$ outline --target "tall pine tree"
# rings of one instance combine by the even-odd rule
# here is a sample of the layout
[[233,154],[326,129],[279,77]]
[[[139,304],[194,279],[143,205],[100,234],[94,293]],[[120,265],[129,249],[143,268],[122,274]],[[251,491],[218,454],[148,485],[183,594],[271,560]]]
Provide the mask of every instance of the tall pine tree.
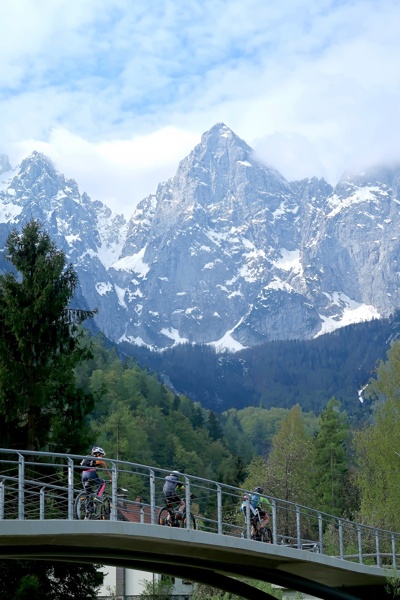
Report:
[[349,473],[349,459],[348,446],[350,438],[350,430],[345,413],[340,412],[340,402],[332,397],[320,417],[320,427],[315,440],[315,490],[317,506],[321,511],[338,516],[342,516],[344,512],[349,507],[349,492],[351,488],[348,477]]
[[74,374],[76,364],[90,356],[90,347],[80,345],[79,325],[88,317],[92,317],[95,311],[71,310],[68,306],[74,295],[78,280],[72,265],[67,266],[64,253],[58,249],[37,221],[32,220],[23,227],[22,234],[14,230],[6,240],[5,255],[16,270],[0,276],[0,425],[3,445],[20,449],[39,450],[47,448],[54,450],[66,451],[79,448],[85,427],[84,416],[93,408],[93,398],[76,388]]
[[[90,345],[81,345],[82,332],[79,326],[88,317],[93,315],[94,311],[72,310],[68,308],[77,286],[77,277],[71,265],[67,266],[64,253],[58,249],[37,221],[32,220],[24,226],[21,234],[14,230],[6,240],[5,255],[17,271],[0,276],[0,428],[2,445],[9,448],[84,453],[87,446],[85,417],[93,407],[93,397],[76,388],[74,370],[79,362],[91,356]],[[92,565],[75,565],[71,563],[32,561],[0,561],[0,589],[4,590],[3,598],[64,600],[95,599],[104,576]]]

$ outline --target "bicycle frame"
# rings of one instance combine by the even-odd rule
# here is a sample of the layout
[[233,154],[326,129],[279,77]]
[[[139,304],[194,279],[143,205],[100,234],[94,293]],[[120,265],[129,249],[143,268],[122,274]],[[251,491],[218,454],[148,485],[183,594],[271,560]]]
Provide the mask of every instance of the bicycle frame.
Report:
[[196,519],[191,512],[188,518],[188,513],[186,509],[186,502],[182,500],[176,503],[169,501],[159,510],[158,523],[162,525],[168,525],[174,527],[186,527],[188,521],[192,529],[196,529]]
[[[180,526],[180,522],[183,521],[183,520],[186,515],[186,505],[184,501],[180,499],[180,501],[175,503],[168,501],[166,503],[171,519],[174,523],[177,523],[179,527]],[[183,511],[178,511],[181,506],[183,502]]]
[[75,513],[78,519],[82,519],[82,511],[85,515],[85,518],[93,519],[106,519],[110,517],[111,502],[111,498],[108,494],[104,493],[107,484],[107,480],[100,485],[96,491],[91,491],[88,493],[86,489],[76,497],[75,504]]

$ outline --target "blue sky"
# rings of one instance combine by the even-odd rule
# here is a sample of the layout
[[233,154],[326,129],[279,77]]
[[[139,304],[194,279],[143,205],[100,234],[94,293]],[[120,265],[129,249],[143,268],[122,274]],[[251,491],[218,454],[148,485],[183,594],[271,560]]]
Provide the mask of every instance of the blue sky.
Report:
[[45,152],[65,175],[76,179],[81,190],[130,217],[139,200],[156,190],[157,184],[174,174],[178,164],[200,140],[201,134],[218,122],[224,122],[257,151],[258,156],[290,180],[317,175],[335,185],[344,171],[400,158],[400,1],[394,0],[160,0],[153,3],[142,0],[2,0],[2,34],[0,38],[0,153],[7,153],[14,166],[33,149]]

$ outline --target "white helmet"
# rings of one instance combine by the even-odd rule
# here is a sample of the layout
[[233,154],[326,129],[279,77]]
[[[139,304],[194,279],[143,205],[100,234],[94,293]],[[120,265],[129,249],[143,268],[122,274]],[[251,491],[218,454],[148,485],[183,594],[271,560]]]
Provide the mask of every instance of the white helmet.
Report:
[[94,448],[93,446],[91,453],[92,455],[99,454],[103,456],[107,455],[106,454],[104,450],[100,447],[95,446]]

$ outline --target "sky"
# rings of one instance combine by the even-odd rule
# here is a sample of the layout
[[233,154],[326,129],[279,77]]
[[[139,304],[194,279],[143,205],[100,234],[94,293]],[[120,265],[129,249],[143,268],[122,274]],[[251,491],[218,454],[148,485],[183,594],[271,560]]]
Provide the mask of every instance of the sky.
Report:
[[200,142],[201,135],[216,123],[223,122],[254,149],[259,159],[276,169],[288,180],[318,176],[335,185],[346,170],[362,169],[377,163],[400,161],[400,0],[389,0],[143,0],[1,0],[0,73],[0,153],[7,154],[13,167],[35,149],[50,157],[58,170],[77,181],[80,191],[108,205],[114,211],[131,217],[139,200],[155,192],[159,183],[174,175],[180,161]]

